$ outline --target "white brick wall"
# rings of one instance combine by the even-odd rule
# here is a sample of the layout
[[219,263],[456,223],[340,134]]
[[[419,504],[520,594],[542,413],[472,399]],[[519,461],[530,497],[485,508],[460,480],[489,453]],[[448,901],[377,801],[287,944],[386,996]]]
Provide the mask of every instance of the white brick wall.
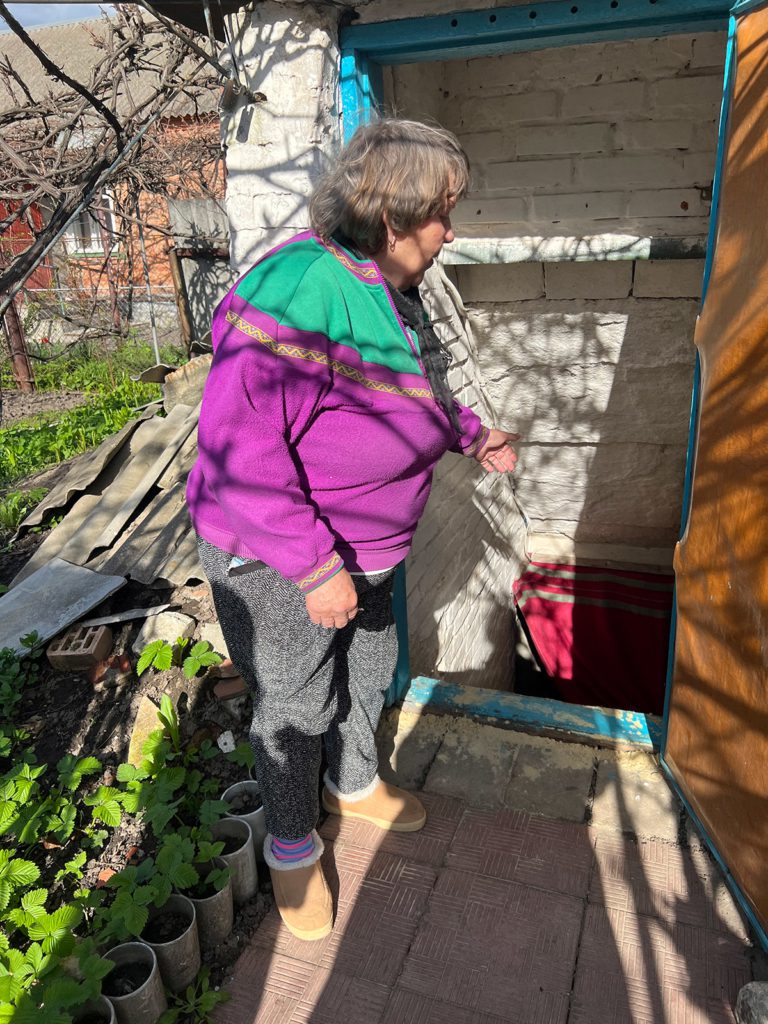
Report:
[[[414,674],[435,675],[468,685],[508,689],[513,676],[514,644],[511,604],[511,585],[525,563],[525,530],[520,516],[513,511],[511,484],[507,479],[486,474],[473,459],[448,454],[437,466],[430,500],[418,529],[407,568],[411,668]],[[464,308],[453,289],[446,290],[440,268],[433,268],[427,275],[425,294],[430,316],[441,321],[437,329],[455,357],[449,376],[454,393],[489,425],[495,424],[495,413],[488,401],[488,391]],[[499,279],[506,267],[477,268],[492,279],[479,285],[482,294],[501,294],[510,284]],[[517,291],[542,294],[541,266],[530,265],[526,285]],[[458,276],[471,275],[475,268],[460,267]]]
[[[609,543],[657,547],[672,546],[678,532],[694,358],[692,339],[703,273],[702,260],[544,264],[545,299],[516,300],[511,286],[506,294],[496,267],[456,268],[480,351],[480,371],[501,422],[523,434],[516,491],[535,531],[560,533],[586,543]],[[482,277],[492,271],[496,280],[487,283]],[[512,280],[518,267],[504,267]]]
[[[720,32],[592,44],[422,65],[429,73],[415,90],[405,71],[395,67],[390,79],[388,97],[398,111],[417,117],[423,113],[457,131],[473,162],[474,190],[457,211],[455,225],[465,234],[478,237],[581,235],[616,232],[679,237],[705,232],[715,155],[726,36]],[[369,6],[364,18],[374,20]]]

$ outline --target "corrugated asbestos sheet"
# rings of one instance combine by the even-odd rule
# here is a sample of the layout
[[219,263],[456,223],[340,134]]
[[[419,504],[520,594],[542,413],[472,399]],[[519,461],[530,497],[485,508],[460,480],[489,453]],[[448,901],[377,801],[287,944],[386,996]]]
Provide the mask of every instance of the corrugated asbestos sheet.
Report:
[[[195,360],[168,376],[168,392],[175,400],[166,403],[167,417],[156,416],[160,404],[143,411],[141,415],[73,466],[65,478],[20,526],[19,534],[42,522],[50,512],[65,512],[64,517],[14,579],[3,600],[3,610],[11,613],[15,587],[45,567],[64,563],[88,568],[96,589],[105,578],[125,577],[149,584],[159,582],[177,586],[203,578],[184,499],[186,479],[197,455],[197,425],[203,385],[210,365],[210,359]],[[177,403],[173,380],[176,375],[183,384],[184,405]]]
[[125,584],[125,578],[95,573],[86,568],[53,558],[31,575],[12,592],[3,596],[2,615],[0,622],[0,650],[7,647],[20,654],[25,651],[20,639],[34,630],[41,642],[47,641],[78,620],[107,597]]

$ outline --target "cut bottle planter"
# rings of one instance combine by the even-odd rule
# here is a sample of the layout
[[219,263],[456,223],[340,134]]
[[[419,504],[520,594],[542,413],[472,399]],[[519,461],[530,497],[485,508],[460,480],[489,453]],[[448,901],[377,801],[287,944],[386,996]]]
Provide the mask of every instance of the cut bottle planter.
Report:
[[157,959],[152,948],[142,942],[128,942],[114,947],[105,954],[105,959],[112,961],[115,966],[103,981],[102,990],[114,1008],[118,1024],[154,1024],[168,1007]]
[[226,789],[222,795],[222,799],[230,805],[232,809],[226,816],[246,821],[251,828],[255,853],[257,860],[263,860],[263,844],[267,833],[260,787],[255,780],[246,780],[234,784]]
[[140,939],[155,952],[163,981],[173,993],[181,992],[194,981],[201,967],[201,959],[195,907],[190,899],[180,894],[173,894],[161,908],[151,908],[149,919]]
[[[216,948],[232,931],[234,913],[231,876],[224,887],[218,891],[211,889],[210,895],[196,896],[188,892],[188,897],[195,907],[200,945],[204,948]],[[216,858],[212,863],[196,864],[195,867],[202,880],[213,867],[227,867],[222,858]]]
[[116,1024],[117,1019],[113,1005],[104,995],[77,1008],[73,1013],[72,1024]]
[[248,822],[239,817],[226,817],[214,823],[211,828],[214,839],[225,843],[225,850],[219,855],[230,870],[234,904],[241,904],[248,901],[256,893],[258,886],[257,866],[251,831]]

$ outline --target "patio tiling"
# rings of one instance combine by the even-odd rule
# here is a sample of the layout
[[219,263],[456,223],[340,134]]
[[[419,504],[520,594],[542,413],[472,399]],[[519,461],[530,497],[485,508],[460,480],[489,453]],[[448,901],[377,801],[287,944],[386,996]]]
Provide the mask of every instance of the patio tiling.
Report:
[[321,830],[326,846],[324,865],[338,905],[334,932],[321,942],[305,943],[291,937],[272,910],[237,963],[229,988],[233,998],[216,1012],[217,1024],[627,1024],[725,1024],[734,1020],[732,1009],[740,987],[753,978],[747,932],[724,889],[716,868],[701,848],[688,849],[667,841],[631,838],[573,822],[553,820],[512,808],[477,809],[456,798],[423,792],[429,816],[425,830],[413,836],[383,833],[368,824],[328,817]]

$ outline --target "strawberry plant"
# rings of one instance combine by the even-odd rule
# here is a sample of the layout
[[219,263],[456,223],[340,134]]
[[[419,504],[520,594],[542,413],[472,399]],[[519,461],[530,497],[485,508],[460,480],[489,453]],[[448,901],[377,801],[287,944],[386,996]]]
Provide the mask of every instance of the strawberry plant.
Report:
[[[102,766],[98,758],[65,753],[54,767],[38,762],[29,734],[13,722],[26,686],[33,677],[38,638],[26,638],[27,654],[21,658],[8,651],[0,652],[0,807],[0,1024],[70,1024],[76,1007],[100,994],[102,979],[112,966],[97,953],[104,943],[139,936],[146,925],[151,907],[164,905],[174,888],[190,891],[202,881],[219,889],[226,885],[230,873],[214,864],[224,845],[214,840],[209,826],[227,810],[227,804],[214,798],[218,787],[205,766],[219,751],[208,738],[196,746],[184,743],[179,713],[167,695],[162,698],[157,727],[144,744],[140,766],[119,765],[114,784],[98,784]],[[149,828],[150,855],[112,875],[104,889],[83,887],[90,851],[98,850],[127,814],[141,818]],[[187,1020],[205,1021],[211,1008],[225,996],[210,989],[207,975],[203,974],[172,1007],[168,1021]],[[244,764],[253,756],[245,743],[227,756]],[[209,649],[186,650],[181,644],[178,657],[207,656]]]
[[220,664],[222,657],[214,652],[210,643],[206,641],[198,641],[193,645],[188,654],[184,653],[190,642],[188,638],[178,637],[174,644],[160,639],[151,642],[142,652],[136,666],[137,675],[141,675],[147,668],[151,667],[159,671],[164,671],[174,666],[181,666],[186,678],[193,678],[201,669]]

